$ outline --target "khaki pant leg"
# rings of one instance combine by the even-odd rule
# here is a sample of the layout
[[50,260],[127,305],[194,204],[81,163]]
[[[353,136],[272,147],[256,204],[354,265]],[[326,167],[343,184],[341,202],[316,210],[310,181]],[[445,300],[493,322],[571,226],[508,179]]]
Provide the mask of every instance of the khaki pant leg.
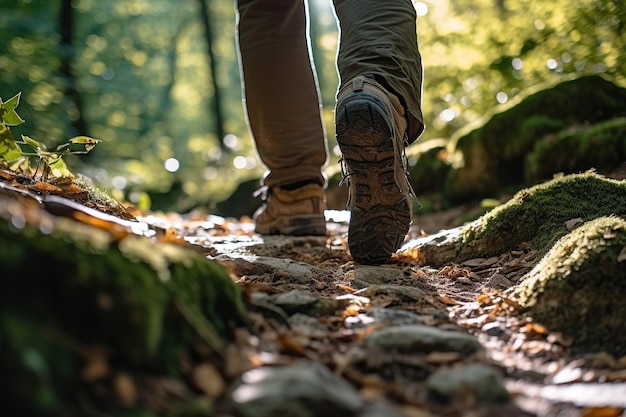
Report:
[[334,5],[340,28],[340,35],[337,65],[341,85],[356,76],[364,74],[373,74],[384,79],[388,87],[403,99],[411,116],[410,121],[409,138],[412,143],[423,131],[423,118],[421,108],[422,66],[421,56],[418,49],[416,27],[416,12],[410,0],[334,0]]
[[268,170],[263,183],[268,186],[292,183],[308,179],[316,179],[322,184],[326,183],[322,168],[327,160],[326,134],[321,116],[318,84],[309,52],[305,6],[304,0],[237,0],[237,36],[239,49],[243,91],[249,127],[261,159]]

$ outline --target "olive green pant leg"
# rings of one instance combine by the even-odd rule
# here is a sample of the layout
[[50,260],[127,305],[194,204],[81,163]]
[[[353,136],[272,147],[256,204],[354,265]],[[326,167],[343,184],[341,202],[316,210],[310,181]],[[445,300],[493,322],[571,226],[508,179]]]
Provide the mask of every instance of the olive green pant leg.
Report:
[[409,120],[410,125],[409,140],[413,141],[422,133],[424,124],[421,107],[422,71],[421,56],[418,49],[416,27],[416,12],[410,0],[333,0],[340,28],[340,36],[337,63],[340,80],[340,86],[356,76],[364,74],[372,74],[378,77],[382,77],[393,92],[401,96],[413,120]]
[[326,184],[322,169],[327,161],[327,151],[326,134],[321,116],[321,105],[317,80],[309,49],[305,0],[237,0],[237,37],[243,78],[242,83],[249,128],[255,142],[260,157],[268,170],[263,183],[268,186],[292,183],[309,179],[316,179],[322,184]]

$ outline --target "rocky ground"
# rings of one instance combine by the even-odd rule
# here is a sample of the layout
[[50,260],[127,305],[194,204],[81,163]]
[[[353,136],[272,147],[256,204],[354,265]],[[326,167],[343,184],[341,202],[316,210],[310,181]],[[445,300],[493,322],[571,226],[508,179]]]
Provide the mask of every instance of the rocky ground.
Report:
[[[491,416],[617,417],[626,415],[626,357],[617,357],[606,352],[579,353],[572,350],[573,339],[524,317],[524,311],[509,294],[542,258],[528,245],[520,244],[513,250],[486,258],[476,258],[432,267],[419,260],[414,244],[439,233],[453,236],[462,230],[454,225],[475,209],[474,204],[435,214],[417,215],[404,247],[384,266],[355,265],[346,248],[348,212],[327,210],[327,237],[260,236],[254,233],[254,223],[248,218],[226,218],[204,213],[135,213],[136,217],[108,200],[76,197],[85,191],[66,181],[32,184],[13,172],[1,171],[0,195],[14,223],[19,211],[28,211],[33,218],[68,217],[112,233],[133,224],[140,230],[158,230],[157,240],[189,247],[223,266],[243,293],[250,326],[236,329],[234,342],[219,358],[196,347],[199,359],[178,364],[187,384],[175,378],[151,376],[116,368],[102,351],[90,351],[81,376],[93,396],[134,410],[144,406],[153,415],[207,415],[223,417],[326,416],[378,417]],[[192,414],[165,412],[173,400],[195,401]],[[201,334],[204,328],[188,316],[189,323]],[[34,204],[48,212],[33,216]],[[201,413],[203,400],[207,400],[206,414]]]
[[[328,237],[262,237],[253,233],[253,224],[247,219],[175,215],[147,217],[143,221],[178,230],[187,241],[226,267],[245,292],[251,309],[252,330],[243,339],[257,367],[225,389],[224,416],[323,415],[396,416],[622,416],[626,407],[626,359],[603,353],[576,355],[569,350],[573,340],[522,317],[519,306],[506,295],[540,259],[532,249],[523,247],[494,257],[473,259],[439,268],[418,265],[410,250],[398,252],[389,264],[381,266],[355,265],[346,250],[347,212],[328,211]],[[466,207],[439,214],[417,216],[405,245],[439,231],[456,232],[450,225],[472,207]]]

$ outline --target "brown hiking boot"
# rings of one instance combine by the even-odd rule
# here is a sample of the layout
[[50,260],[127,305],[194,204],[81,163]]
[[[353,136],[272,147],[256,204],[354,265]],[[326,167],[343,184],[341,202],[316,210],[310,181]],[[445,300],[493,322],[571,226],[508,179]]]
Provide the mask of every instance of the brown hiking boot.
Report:
[[321,236],[326,235],[326,225],[324,211],[326,207],[325,195],[323,187],[317,184],[307,184],[293,190],[289,190],[276,186],[262,189],[264,203],[253,215],[256,225],[255,229],[258,234],[273,235],[279,234],[296,236],[313,235]]
[[348,236],[348,247],[353,258],[357,263],[378,264],[387,262],[403,243],[412,220],[412,199],[414,195],[407,174],[404,150],[408,143],[405,110],[398,98],[373,79],[365,76],[357,76],[339,90],[335,114],[336,138],[343,155],[341,163],[345,181],[349,187],[348,208],[351,212]]

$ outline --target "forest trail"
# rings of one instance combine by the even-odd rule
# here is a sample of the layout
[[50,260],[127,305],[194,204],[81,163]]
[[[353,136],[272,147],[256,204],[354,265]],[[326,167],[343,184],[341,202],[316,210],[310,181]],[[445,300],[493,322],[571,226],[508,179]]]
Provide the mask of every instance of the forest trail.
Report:
[[[346,251],[348,212],[328,211],[328,235],[324,237],[259,236],[253,232],[254,226],[250,219],[227,219],[211,216],[175,215],[147,218],[147,222],[181,231],[186,241],[226,267],[245,293],[251,307],[255,355],[260,366],[289,367],[304,361],[321,364],[354,386],[365,403],[383,401],[405,416],[621,416],[626,406],[626,358],[616,359],[607,354],[575,355],[569,351],[573,340],[522,317],[519,306],[506,295],[506,290],[516,285],[539,261],[537,252],[523,247],[494,257],[473,259],[437,268],[419,265],[409,252],[399,251],[388,264],[379,266],[356,265]],[[473,208],[469,206],[435,214],[416,216],[406,243],[435,232],[454,233],[458,230],[449,226]],[[469,348],[461,341],[466,334],[480,343],[480,348]],[[436,329],[437,333],[431,336],[427,329]],[[503,386],[509,394],[502,397]]]
[[[507,295],[541,259],[528,244],[491,257],[471,259],[434,268],[420,263],[410,245],[435,233],[458,234],[460,229],[451,226],[475,208],[467,206],[436,214],[416,216],[405,245],[386,266],[355,265],[346,249],[348,212],[327,210],[328,234],[324,237],[259,236],[249,218],[225,218],[198,211],[187,213],[137,213],[136,220],[107,200],[78,202],[72,199],[81,191],[68,182],[25,184],[26,180],[8,171],[1,171],[0,194],[4,201],[28,203],[35,201],[56,216],[70,217],[101,228],[138,220],[138,228],[164,231],[159,240],[189,247],[222,266],[243,292],[250,326],[236,329],[232,348],[219,362],[181,365],[192,376],[189,387],[170,377],[154,378],[107,368],[106,372],[115,376],[105,390],[119,403],[145,403],[154,408],[192,392],[207,396],[215,406],[211,415],[217,417],[329,416],[378,417],[493,416],[620,417],[626,409],[626,357],[616,358],[608,353],[578,354],[571,350],[572,339],[525,318],[519,305]],[[36,208],[26,203],[21,210],[33,212]],[[56,198],[44,197],[55,186]],[[104,389],[97,382],[92,389]]]

